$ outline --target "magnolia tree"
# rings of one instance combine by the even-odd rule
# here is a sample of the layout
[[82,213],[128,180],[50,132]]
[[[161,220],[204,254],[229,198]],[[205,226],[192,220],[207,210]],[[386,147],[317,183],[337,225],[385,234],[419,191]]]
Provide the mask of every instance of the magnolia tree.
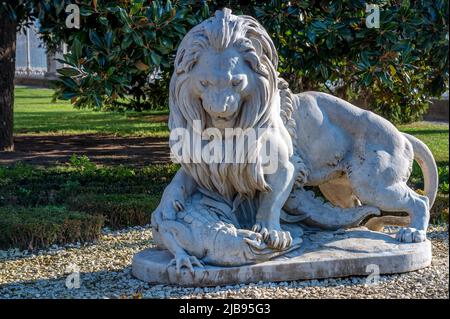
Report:
[[268,29],[275,41],[281,57],[280,71],[295,91],[314,90],[329,91],[345,99],[359,98],[364,105],[394,122],[406,122],[418,119],[427,109],[430,97],[442,95],[448,85],[448,38],[449,24],[448,9],[449,3],[445,0],[396,1],[378,0],[365,1],[357,0],[342,1],[289,1],[274,1],[250,10]]
[[63,41],[71,48],[62,61],[67,66],[59,70],[60,79],[56,85],[56,98],[69,99],[76,107],[145,109],[167,106],[169,76],[172,72],[173,58],[179,43],[189,29],[210,16],[220,7],[227,6],[237,14],[246,14],[256,17],[270,33],[280,55],[279,71],[294,91],[315,90],[327,91],[346,99],[363,98],[364,105],[394,122],[405,122],[418,119],[426,110],[431,97],[441,95],[448,86],[448,1],[442,0],[399,1],[395,0],[372,0],[368,2],[360,0],[324,1],[315,0],[291,1],[208,1],[193,0],[173,1],[138,0],[45,0],[23,1],[17,0],[0,3],[0,66],[2,70],[0,77],[0,149],[12,149],[12,119],[15,31],[25,22],[35,18],[40,20],[42,37],[50,49]]
[[84,0],[76,2],[79,8],[80,20],[79,28],[73,27],[68,28],[62,23],[69,15],[65,12],[48,11],[41,18],[41,33],[46,42],[63,41],[69,45],[70,52],[64,56],[63,62],[68,66],[59,70],[60,82],[57,87],[57,97],[71,100],[76,107],[127,107],[139,110],[149,105],[165,107],[165,102],[168,92],[168,82],[177,46],[188,30],[211,15],[206,1],[142,1],[134,0],[114,1],[100,0],[96,1]]
[[188,29],[213,14],[216,9],[222,6],[231,7],[234,12],[251,15],[261,21],[272,37],[280,54],[279,70],[294,91],[315,90],[328,91],[345,99],[363,98],[364,105],[394,122],[405,122],[418,119],[426,110],[431,97],[442,95],[448,84],[448,2],[442,0],[400,1],[374,0],[369,3],[360,0],[326,1],[173,1],[98,1],[94,7],[91,1],[81,1],[81,29],[71,30],[61,28],[54,32],[59,20],[44,19],[43,33],[45,37],[53,37],[57,34],[71,46],[71,52],[64,57],[68,67],[60,70],[61,78],[57,92],[57,97],[69,99],[78,107],[124,106],[136,109],[166,107],[169,76],[172,72],[172,62],[179,42]]

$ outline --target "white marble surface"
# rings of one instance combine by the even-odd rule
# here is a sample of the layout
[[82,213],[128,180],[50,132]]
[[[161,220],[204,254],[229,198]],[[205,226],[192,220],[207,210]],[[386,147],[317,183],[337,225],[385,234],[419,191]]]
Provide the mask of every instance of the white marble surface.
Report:
[[135,255],[133,261],[133,275],[146,282],[187,286],[212,286],[263,281],[281,281],[338,277],[344,277],[354,275],[369,276],[373,271],[374,267],[379,267],[380,274],[402,273],[415,270],[429,266],[431,262],[431,244],[428,240],[418,243],[400,243],[390,235],[384,233],[367,231],[367,229],[360,228],[351,230],[331,232],[333,231],[306,232],[303,237],[304,241],[302,246],[298,249],[273,260],[257,264],[237,267],[224,267],[206,266],[202,268],[195,268],[194,275],[184,268],[178,277],[174,267],[166,268],[167,264],[173,257],[168,250],[148,249]]
[[[184,284],[202,282],[211,283],[298,279],[361,274],[366,261],[375,259],[384,273],[412,270],[425,265],[432,257],[427,252],[426,232],[429,220],[429,210],[436,196],[438,181],[436,163],[428,147],[415,137],[402,133],[389,121],[371,112],[359,108],[337,97],[319,92],[305,92],[294,94],[278,73],[278,54],[271,38],[262,25],[253,17],[233,15],[229,9],[225,9],[191,29],[180,43],[175,60],[169,95],[169,121],[171,150],[177,147],[181,168],[164,191],[159,205],[152,215],[153,234],[156,244],[171,253],[144,253],[136,257],[134,271],[141,279]],[[397,242],[385,235],[359,231],[360,237],[337,241],[344,246],[307,252],[315,243],[313,239],[305,240],[300,233],[303,225],[319,227],[327,234],[326,230],[347,229],[358,225],[381,212],[406,212],[407,223],[396,235]],[[416,193],[407,184],[415,159],[424,174],[424,195]],[[203,146],[213,147],[209,143],[213,140],[218,145],[217,158],[212,162],[203,157]],[[242,130],[255,133],[253,140],[246,136],[247,148],[236,141],[243,135]],[[309,186],[318,188],[327,201],[322,200],[309,190]],[[294,225],[289,231],[281,227],[282,220]],[[175,132],[184,132],[182,141],[172,138]],[[291,256],[290,260],[265,262],[283,256]],[[238,156],[240,160],[226,161],[229,154]],[[367,252],[351,253],[362,246]],[[299,246],[298,256],[289,255]],[[378,217],[378,224],[383,225],[384,217]],[[243,266],[239,268],[215,268],[210,266],[232,267]],[[190,272],[198,273],[194,279],[189,277]],[[374,240],[383,235],[387,241]],[[228,129],[233,132],[231,137],[225,135]],[[206,271],[193,271],[204,266]],[[398,243],[418,243],[405,246]],[[163,279],[167,268],[169,277]],[[271,145],[268,149],[260,145]]]

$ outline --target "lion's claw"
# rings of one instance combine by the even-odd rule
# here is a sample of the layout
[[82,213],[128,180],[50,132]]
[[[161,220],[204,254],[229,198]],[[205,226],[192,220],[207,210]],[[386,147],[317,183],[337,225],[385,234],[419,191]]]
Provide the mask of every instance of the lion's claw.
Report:
[[170,261],[167,267],[175,266],[177,276],[181,275],[181,269],[184,267],[188,268],[191,274],[193,275],[195,271],[194,266],[196,266],[202,268],[204,267],[204,264],[200,261],[194,256],[190,256],[186,254],[181,256],[177,256]]
[[172,202],[173,206],[177,212],[183,211],[185,209],[183,204],[182,202],[178,200],[175,200]]
[[270,241],[267,245],[271,246],[276,249],[282,250],[286,249],[290,247],[292,243],[292,237],[289,231],[278,231],[274,230],[272,231],[271,232]]
[[279,250],[283,250],[289,248],[292,243],[292,237],[289,231],[283,231],[278,227],[266,227],[261,223],[257,223],[252,227],[252,231],[256,232],[261,234],[263,240],[267,245],[268,247]]
[[279,235],[278,235],[277,231],[273,230],[271,230],[269,234],[269,238],[272,247],[279,247],[280,240],[281,240]]
[[261,229],[261,225],[260,224],[256,224],[252,227],[252,231],[256,233],[259,233]]
[[397,234],[396,239],[401,242],[409,243],[416,242],[422,242],[426,240],[426,232],[424,231],[409,227],[405,227],[407,228],[401,228]]
[[268,239],[270,234],[268,229],[265,227],[263,228],[262,229],[260,233],[261,234],[264,241],[267,242]]

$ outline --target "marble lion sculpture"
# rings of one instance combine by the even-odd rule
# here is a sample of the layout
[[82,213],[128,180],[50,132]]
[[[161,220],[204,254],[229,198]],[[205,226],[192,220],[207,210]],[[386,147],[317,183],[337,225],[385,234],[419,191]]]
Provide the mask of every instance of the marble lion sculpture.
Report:
[[[236,265],[269,259],[299,243],[280,222],[302,222],[327,229],[334,229],[357,226],[370,215],[378,215],[382,212],[407,212],[409,224],[398,232],[397,239],[402,242],[420,242],[425,240],[430,208],[433,204],[437,189],[437,168],[430,150],[418,139],[398,131],[391,123],[379,116],[331,95],[317,92],[292,93],[277,73],[278,55],[271,39],[263,27],[253,17],[232,15],[230,9],[224,9],[189,31],[180,44],[175,61],[175,70],[170,83],[170,129],[183,128],[193,132],[193,121],[199,120],[203,129],[214,127],[222,131],[228,128],[271,128],[271,133],[260,137],[259,143],[272,143],[277,149],[277,170],[269,174],[258,159],[260,154],[256,154],[256,163],[207,163],[181,162],[182,166],[164,192],[160,204],[152,216],[155,242],[171,251],[175,257],[173,263],[177,268],[199,266],[204,262],[224,265]],[[407,186],[414,158],[418,162],[424,174],[425,196],[420,195]],[[216,214],[209,222],[191,214],[194,194],[203,194],[206,209],[204,214]],[[329,203],[325,203],[304,189],[308,186],[318,186]],[[227,247],[227,239],[216,240],[214,232],[229,236],[232,249]],[[211,233],[202,237],[194,234],[206,225]],[[224,255],[240,255],[228,262],[219,260]],[[248,255],[268,251],[257,258]],[[210,255],[215,256],[211,262]]]

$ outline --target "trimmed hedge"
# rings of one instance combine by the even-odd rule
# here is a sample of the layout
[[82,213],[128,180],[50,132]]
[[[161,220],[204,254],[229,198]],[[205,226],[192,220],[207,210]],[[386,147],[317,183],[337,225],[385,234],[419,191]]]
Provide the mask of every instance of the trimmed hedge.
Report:
[[115,167],[97,167],[86,159],[81,163],[72,159],[71,164],[65,167],[50,168],[46,169],[36,168],[29,165],[20,164],[10,167],[0,167],[0,206],[14,205],[27,206],[56,205],[63,205],[68,198],[83,194],[93,193],[98,194],[148,194],[153,196],[161,195],[164,189],[177,171],[178,166],[173,164],[161,165],[153,165],[141,168],[133,168],[121,166]]
[[155,165],[139,168],[121,166],[113,167],[98,167],[85,156],[74,156],[66,166],[47,168],[39,168],[23,164],[18,164],[11,167],[0,167],[0,248],[18,247],[27,248],[45,247],[57,243],[61,244],[77,241],[89,241],[98,237],[102,227],[106,225],[114,229],[131,226],[148,224],[153,210],[157,207],[162,192],[177,171],[178,166],[173,164]]
[[159,196],[152,196],[140,194],[136,195],[113,194],[107,195],[85,194],[71,198],[66,202],[70,210],[81,211],[91,214],[104,216],[106,221],[106,225],[114,229],[118,229],[131,226],[140,225],[144,225],[150,223],[150,218],[151,214],[156,208],[159,203]]
[[51,206],[44,206],[32,208],[16,207],[6,206],[8,207],[0,207],[0,248],[8,248],[12,247],[31,250],[50,246],[54,244],[63,244],[77,242],[88,242],[99,238],[104,222],[104,217],[100,215],[92,215],[80,212],[67,210],[65,207]]
[[[139,168],[121,166],[115,167],[99,167],[90,162],[87,157],[74,157],[66,167],[40,168],[21,164],[10,167],[0,167],[0,248],[18,247],[24,249],[29,249],[73,242],[85,242],[98,238],[104,225],[114,229],[138,225],[149,224],[151,214],[157,206],[164,189],[176,172],[179,166],[173,164],[155,165]],[[432,222],[448,222],[448,166],[438,168],[440,184],[438,196],[431,212]],[[423,187],[423,178],[419,167],[415,163],[410,185],[419,192]]]
[[430,211],[430,218],[432,222],[443,222],[448,223],[449,221],[449,196],[448,194],[444,194],[438,193],[435,201],[433,206]]

